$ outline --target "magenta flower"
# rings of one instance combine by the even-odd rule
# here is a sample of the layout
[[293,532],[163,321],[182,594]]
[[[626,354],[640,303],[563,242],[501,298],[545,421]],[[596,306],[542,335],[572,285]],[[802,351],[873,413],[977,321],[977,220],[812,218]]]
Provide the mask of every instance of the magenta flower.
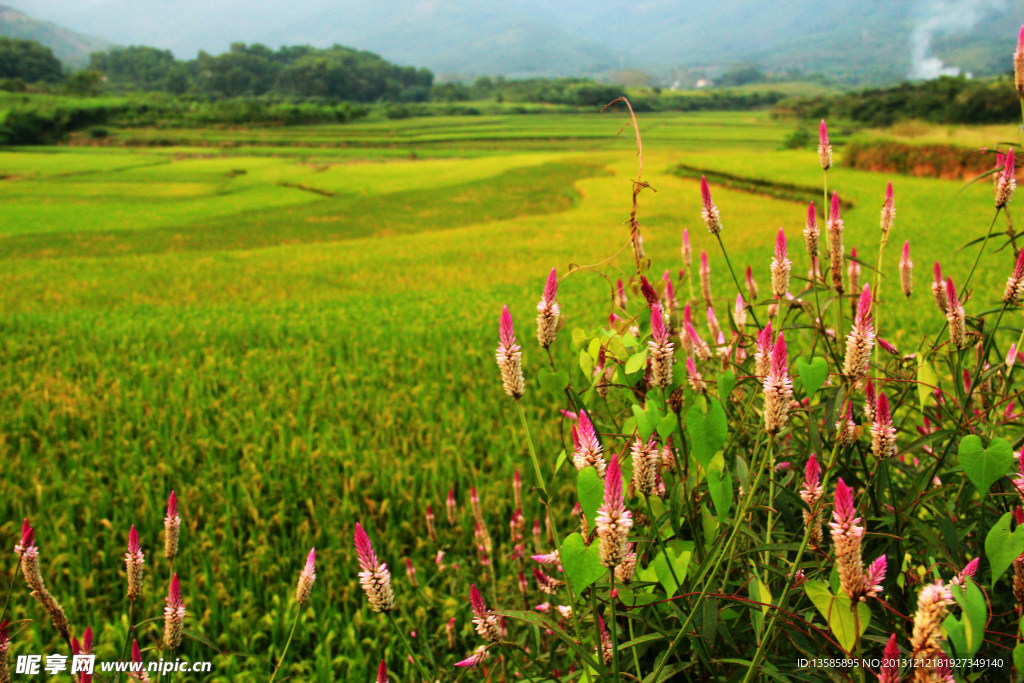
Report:
[[655,289],[647,279],[645,276],[641,276],[641,292],[644,297],[648,307],[652,307],[659,303],[659,299]]
[[605,666],[611,665],[614,655],[613,643],[611,639],[602,617],[597,614],[598,628],[600,635],[600,645],[598,649],[600,655]]
[[823,493],[820,481],[820,467],[816,455],[812,453],[805,467],[805,476],[800,493],[801,498],[808,508],[803,511],[804,524],[810,527],[811,531],[809,542],[812,548],[819,548],[822,538],[820,512],[815,513],[814,509]]
[[859,287],[859,283],[861,272],[861,266],[858,260],[858,255],[855,247],[851,248],[850,257],[850,261],[848,265],[848,274],[849,284],[851,291],[856,291]]
[[[556,269],[552,268],[547,279],[542,298],[537,305],[538,314],[537,321],[537,336],[540,344],[544,349],[548,348],[555,342],[560,314],[559,306],[556,300],[558,282]],[[509,327],[511,333],[511,320],[509,320]]]
[[496,352],[496,359],[502,379],[505,392],[517,401],[523,396],[525,384],[522,369],[521,348],[516,342],[511,315],[506,304],[503,309],[500,319],[499,337],[500,342]]
[[671,385],[673,372],[674,348],[664,323],[663,313],[659,305],[655,305],[651,310],[651,326],[652,338],[648,343],[648,356],[653,386],[662,387],[667,387]]
[[903,247],[901,259],[899,263],[899,271],[902,290],[905,296],[909,298],[912,292],[912,283],[913,263],[910,257],[909,239],[907,240]]
[[821,166],[824,171],[828,171],[832,164],[833,158],[832,147],[829,140],[826,124],[822,118],[819,129],[819,138],[818,153]]
[[950,585],[956,585],[963,586],[968,578],[973,579],[978,569],[980,558],[976,557],[968,562],[962,571],[950,581]]
[[836,563],[842,589],[853,602],[860,600],[866,593],[865,575],[861,553],[861,545],[865,530],[860,524],[861,520],[857,515],[853,503],[852,491],[840,477],[835,488],[833,519],[829,526],[835,552]]
[[128,551],[125,556],[127,579],[127,598],[132,601],[141,596],[144,565],[144,556],[140,546],[139,538],[136,528],[132,525],[129,532]]
[[702,376],[697,369],[692,357],[687,357],[686,362],[687,378],[688,382],[694,391],[701,392],[706,391],[706,386]]
[[537,582],[539,589],[546,594],[555,595],[564,586],[563,582],[546,574],[538,568],[534,568],[533,573],[534,577]]
[[688,229],[684,229],[683,232],[681,252],[683,261],[687,268],[691,267],[692,263],[692,253]]
[[1018,38],[1016,50],[1013,56],[1015,80],[1015,84],[1018,96],[1018,99],[1024,98],[1024,26],[1022,26]]
[[939,659],[944,656],[941,644],[944,629],[942,625],[948,611],[948,606],[954,603],[953,597],[949,589],[940,581],[924,586],[919,595],[911,639],[912,656],[915,661],[914,668],[915,676],[920,676],[920,680],[942,680],[934,676],[937,672]]
[[622,280],[618,278],[617,283],[615,301],[616,305],[621,309],[625,309],[627,305],[627,299]]
[[176,495],[173,489],[168,497],[167,508],[167,512],[164,521],[165,539],[165,557],[169,560],[173,560],[178,551],[181,518],[178,512]]
[[773,334],[770,320],[758,335],[755,353],[755,375],[762,377],[766,376],[770,369]]
[[1011,343],[1005,360],[1008,371],[1012,369],[1018,356],[1018,352],[1016,347],[1016,343]]
[[786,344],[782,331],[778,335],[772,350],[769,370],[763,382],[765,429],[770,434],[776,434],[784,428],[788,420],[789,405],[793,395],[792,380],[788,373],[788,357]]
[[878,676],[879,683],[900,683],[900,678],[899,674],[900,666],[900,654],[895,633],[893,633],[887,643],[883,652],[883,657]]
[[789,288],[790,275],[792,264],[788,258],[786,241],[783,229],[780,226],[777,236],[775,247],[775,254],[771,262],[771,268],[773,295],[776,299],[784,298]]
[[712,307],[708,305],[707,310],[707,321],[710,333],[713,339],[718,340],[722,335],[722,330]]
[[163,641],[165,646],[173,650],[179,646],[181,641],[186,610],[181,594],[180,582],[175,572],[170,583],[168,595],[165,599],[164,620],[164,632]]
[[617,454],[613,454],[605,477],[604,498],[603,505],[599,508],[596,520],[596,531],[599,539],[600,559],[603,566],[613,569],[624,559],[629,531],[632,526],[631,514],[625,507],[623,493],[622,476]]
[[1022,249],[1017,258],[1013,271],[1007,281],[1002,298],[1003,303],[1010,305],[1015,304],[1024,294],[1024,249]]
[[460,667],[472,668],[477,666],[488,659],[489,655],[487,647],[482,645],[475,649],[471,656],[455,664],[455,666]]
[[933,268],[933,274],[932,293],[940,310],[944,315],[946,312],[947,300],[945,284],[939,262],[936,261]]
[[386,660],[382,659],[379,664],[377,676],[376,683],[389,683],[385,661]]
[[758,287],[752,273],[752,268],[748,266],[745,273],[745,282],[747,289],[748,297],[753,303],[757,300],[759,292]]
[[866,376],[871,355],[875,341],[875,335],[872,320],[871,306],[872,300],[869,284],[865,284],[859,299],[857,310],[852,328],[847,338],[843,373],[853,381]]
[[701,192],[702,206],[701,215],[710,233],[716,236],[720,234],[722,227],[719,211],[712,199],[706,177],[702,175],[701,184]]
[[895,212],[893,190],[892,182],[890,180],[887,187],[885,200],[881,211],[880,224],[882,235],[881,241],[883,246],[887,243],[889,234],[892,228],[894,220]]
[[1005,207],[1011,199],[1016,186],[1015,175],[1015,161],[1013,148],[1011,147],[1006,154],[1002,173],[998,177],[995,193],[995,207],[1000,208]]
[[664,285],[664,297],[663,295],[664,308],[669,312],[677,308],[677,304],[674,289],[672,282],[671,275],[669,270],[665,270],[662,277]]
[[366,594],[372,610],[378,612],[391,612],[395,607],[395,599],[391,583],[391,576],[386,564],[379,561],[373,550],[370,540],[358,521],[355,526],[354,542],[361,571],[359,575],[360,583]]
[[872,440],[872,451],[876,458],[889,458],[896,454],[896,431],[891,418],[888,400],[884,394],[879,392],[871,430]]
[[500,630],[497,616],[488,610],[485,605],[482,597],[475,584],[471,584],[470,592],[471,606],[474,615],[473,622],[479,635],[490,642],[498,642],[500,639]]
[[131,651],[131,660],[134,666],[135,670],[128,673],[128,678],[143,683],[150,683],[150,678],[147,672],[144,672],[142,654],[136,639],[133,639]]
[[[808,207],[807,216],[804,230],[805,242],[808,254],[814,263],[816,263],[820,236],[820,230],[817,223],[815,204],[811,201]],[[817,269],[812,267],[813,271]]]
[[578,470],[582,470],[588,467],[594,467],[600,477],[604,477],[606,465],[603,454],[603,450],[595,429],[585,410],[580,409],[577,423],[573,426],[574,446],[573,461]]
[[301,605],[308,601],[316,578],[315,565],[315,548],[311,548],[307,556],[304,568],[300,573],[296,589],[295,598],[297,603]]
[[883,590],[882,584],[886,573],[887,563],[885,555],[882,555],[869,565],[864,578],[865,588],[865,597],[874,597],[880,594]]
[[449,488],[446,504],[447,519],[448,519],[450,525],[454,525],[456,521],[456,514],[457,508],[453,488]]
[[742,330],[746,323],[746,305],[743,299],[742,294],[738,293],[735,302],[733,313],[733,320],[735,325],[738,330]]
[[[93,652],[94,639],[91,627],[87,627],[84,632],[81,643],[76,637],[72,637],[71,642],[71,650],[73,655],[78,656],[91,655]],[[92,674],[83,671],[79,674],[78,679],[79,683],[90,683],[93,679]]]
[[711,293],[710,274],[710,267],[706,251],[702,249],[701,256],[701,261],[699,271],[699,277],[701,288],[702,296],[706,305],[711,305],[712,301]]
[[840,204],[837,193],[833,192],[827,225],[830,253],[830,265],[833,288],[840,294],[844,293],[843,273],[844,257],[843,236],[844,228],[841,216]]
[[959,300],[956,289],[951,277],[947,277],[946,282],[946,294],[947,298],[946,307],[946,316],[949,328],[950,340],[953,345],[958,348],[964,347],[967,341],[966,336],[965,311],[963,306]]

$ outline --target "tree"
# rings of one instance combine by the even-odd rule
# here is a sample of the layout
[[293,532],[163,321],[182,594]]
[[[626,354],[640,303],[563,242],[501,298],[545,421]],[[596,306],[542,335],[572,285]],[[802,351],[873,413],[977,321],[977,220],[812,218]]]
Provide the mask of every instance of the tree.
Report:
[[57,83],[63,81],[64,74],[61,62],[50,49],[35,41],[0,37],[0,78],[17,79],[27,82],[44,82]]

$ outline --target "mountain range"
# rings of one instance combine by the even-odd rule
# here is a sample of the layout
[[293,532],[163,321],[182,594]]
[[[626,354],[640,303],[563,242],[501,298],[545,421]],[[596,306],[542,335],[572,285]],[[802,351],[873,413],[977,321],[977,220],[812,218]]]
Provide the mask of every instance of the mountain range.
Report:
[[631,68],[646,71],[662,84],[714,76],[737,64],[754,63],[769,71],[819,73],[841,82],[881,83],[964,71],[986,75],[1008,70],[1018,28],[1024,21],[1024,0],[778,0],[769,3],[750,0],[717,0],[713,3],[678,0],[374,0],[156,0],[6,0],[11,7],[0,9],[0,34],[34,38],[50,46],[67,64],[80,65],[90,51],[111,44],[142,44],[171,50],[180,58],[193,58],[200,49],[212,53],[226,51],[232,42],[258,42],[274,47],[297,44],[328,46],[335,43],[375,52],[392,62],[431,68],[441,79],[484,75],[605,77]]

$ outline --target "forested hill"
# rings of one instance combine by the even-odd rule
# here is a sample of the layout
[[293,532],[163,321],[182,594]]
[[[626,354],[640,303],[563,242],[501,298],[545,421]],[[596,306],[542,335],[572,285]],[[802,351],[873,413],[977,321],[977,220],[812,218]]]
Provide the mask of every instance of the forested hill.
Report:
[[0,36],[35,41],[52,50],[55,55],[65,65],[72,68],[81,68],[88,62],[90,53],[104,50],[110,47],[110,43],[104,40],[76,32],[49,22],[39,20],[4,5],[0,5]]

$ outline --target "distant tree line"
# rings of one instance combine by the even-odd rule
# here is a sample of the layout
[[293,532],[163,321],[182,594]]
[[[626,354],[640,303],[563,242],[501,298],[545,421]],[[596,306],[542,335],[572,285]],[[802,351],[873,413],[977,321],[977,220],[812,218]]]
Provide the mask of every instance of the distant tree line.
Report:
[[887,88],[876,88],[834,96],[800,97],[782,99],[776,106],[777,112],[807,119],[831,118],[853,121],[876,127],[888,126],[900,120],[917,119],[935,123],[1004,123],[1019,119],[1020,109],[1013,83],[1009,78],[985,79],[970,79],[963,76],[947,77],[916,83],[907,83]]

